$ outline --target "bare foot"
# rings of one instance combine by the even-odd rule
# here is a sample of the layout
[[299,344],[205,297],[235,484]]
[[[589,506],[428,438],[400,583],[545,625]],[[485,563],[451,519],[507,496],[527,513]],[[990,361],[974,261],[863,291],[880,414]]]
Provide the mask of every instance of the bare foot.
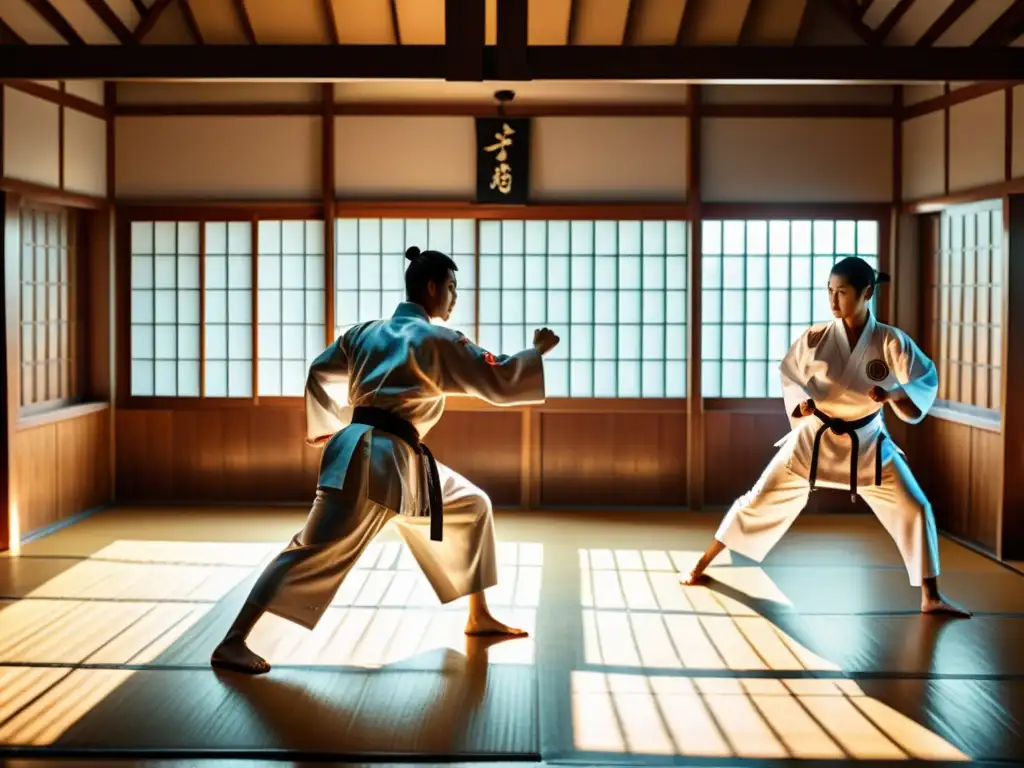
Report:
[[965,618],[971,617],[971,613],[968,611],[948,602],[944,599],[940,597],[936,599],[922,599],[921,612],[927,614],[934,613],[945,614]]
[[215,668],[239,672],[247,674],[266,674],[271,668],[268,662],[248,648],[243,640],[234,640],[226,639],[215,649],[211,657],[211,665]]
[[695,567],[687,576],[680,576],[679,583],[685,586],[695,586],[707,582],[709,578],[704,572],[703,568]]
[[520,629],[511,627],[499,621],[491,616],[487,616],[479,618],[470,618],[467,622],[464,634],[474,636],[503,635],[517,637],[524,637],[528,635],[527,631]]

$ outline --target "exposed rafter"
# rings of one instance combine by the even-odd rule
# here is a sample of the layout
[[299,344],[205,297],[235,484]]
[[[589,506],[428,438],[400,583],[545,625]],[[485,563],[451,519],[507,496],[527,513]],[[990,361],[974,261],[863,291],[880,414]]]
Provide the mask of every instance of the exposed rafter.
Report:
[[397,0],[389,0],[390,13],[394,37],[394,41],[395,45],[401,45],[402,41],[397,8]]
[[[500,55],[495,46],[483,47],[483,19],[465,13],[466,18],[453,21],[449,46],[337,45],[274,45],[274,56],[257,47],[230,45],[182,46],[0,46],[0,77],[29,79],[98,78],[204,78],[273,79],[372,78],[498,80]],[[645,46],[530,46],[526,52],[527,67],[519,79],[780,80],[792,81],[859,82],[1017,80],[1024,71],[1024,48],[949,48],[818,46],[814,47],[750,46],[713,47]]]
[[890,11],[879,25],[875,31],[876,40],[878,44],[883,44],[887,39],[899,22],[914,4],[915,0],[899,0],[895,7]]
[[178,0],[186,25],[196,44],[204,44],[204,39],[202,33],[191,6],[191,0]]
[[[831,0],[831,4],[832,8],[840,17],[857,35],[863,42],[869,45],[877,45],[877,37],[874,31],[866,25],[856,10],[845,0]],[[808,16],[808,11],[805,7],[804,19]],[[808,6],[813,0],[808,0]]]
[[749,0],[749,1],[740,30],[737,41],[739,45],[751,45],[754,31],[761,14],[765,12],[766,8],[766,0]]
[[0,44],[18,44],[22,45],[26,44],[26,41],[2,19],[0,19]]
[[73,27],[55,7],[47,0],[27,0],[28,4],[70,45],[84,45],[85,42]]
[[331,43],[336,45],[340,43],[339,33],[334,9],[332,0],[321,0],[322,11],[325,25],[327,29],[329,39]]
[[1008,9],[975,41],[974,46],[979,48],[998,47],[1007,46],[1024,33],[1024,0],[1016,0],[1012,6]]
[[644,0],[626,0],[627,4],[627,10],[622,39],[622,45],[631,45],[635,44],[635,40],[638,22],[640,16],[642,4]]
[[134,43],[131,32],[127,27],[110,7],[105,0],[86,0],[89,7],[101,20],[104,24],[119,41],[123,44],[130,44]]
[[569,12],[567,24],[567,31],[566,44],[571,46],[575,44],[576,38],[577,21],[579,17],[579,0],[570,0],[569,8]]
[[254,29],[244,0],[233,0],[233,4],[240,23],[247,41],[251,45],[257,45],[258,43]]
[[155,26],[163,12],[176,0],[155,0],[141,20],[133,34],[134,41],[141,43],[145,37]]
[[686,0],[680,19],[676,37],[676,45],[679,46],[689,45],[695,37],[698,13],[696,8],[700,0]]
[[974,0],[954,0],[925,32],[915,45],[922,47],[929,47],[935,44],[960,18],[974,3]]

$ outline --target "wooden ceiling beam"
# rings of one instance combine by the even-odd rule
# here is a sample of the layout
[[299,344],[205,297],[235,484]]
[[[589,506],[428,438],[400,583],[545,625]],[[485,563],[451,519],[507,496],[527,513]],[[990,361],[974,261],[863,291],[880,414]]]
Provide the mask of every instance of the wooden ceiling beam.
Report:
[[47,0],[27,0],[28,4],[70,45],[85,45],[85,42],[73,27],[53,5]]
[[920,47],[929,47],[935,44],[960,18],[973,4],[975,0],[954,0],[946,9],[932,24],[918,40],[915,44]]
[[1009,45],[1024,33],[1024,0],[1016,0],[972,45],[976,48],[996,48]]
[[486,13],[485,4],[479,0],[445,0],[445,42],[441,55],[446,79],[450,81],[481,81],[485,79],[483,57],[486,40]]
[[520,80],[527,76],[529,71],[528,53],[528,0],[497,0],[497,63],[499,80]]
[[148,10],[146,6],[142,0],[132,0],[133,5],[137,11],[140,18],[141,19],[147,14]]
[[873,0],[863,0],[859,4],[857,10],[858,18],[863,19],[870,9],[873,3]]
[[154,28],[160,17],[166,9],[174,0],[155,0],[146,13],[141,19],[133,34],[133,37],[136,43],[141,43],[147,34]]
[[[949,81],[1016,80],[1024,70],[1024,48],[949,48],[818,46],[735,46],[731,47],[621,46],[531,46],[527,51],[527,69],[521,79],[553,80],[558,79],[589,80],[616,79],[770,80],[863,83],[904,81],[939,82]],[[328,45],[274,45],[272,56],[257,47],[231,45],[179,46],[88,46],[40,45],[0,47],[0,78],[47,79],[85,78],[108,79],[126,78],[153,79],[176,78],[300,79],[343,78],[463,79],[473,76],[497,80],[499,54],[494,45],[484,50],[482,13],[462,39],[463,45],[481,59],[472,68],[453,69],[448,57],[459,51],[458,46]]]
[[879,25],[875,31],[875,35],[878,45],[883,44],[900,21],[913,5],[916,0],[899,0],[896,6],[890,11]]
[[104,24],[118,39],[122,44],[134,44],[131,32],[127,27],[110,7],[105,0],[86,0],[89,7],[101,20]]

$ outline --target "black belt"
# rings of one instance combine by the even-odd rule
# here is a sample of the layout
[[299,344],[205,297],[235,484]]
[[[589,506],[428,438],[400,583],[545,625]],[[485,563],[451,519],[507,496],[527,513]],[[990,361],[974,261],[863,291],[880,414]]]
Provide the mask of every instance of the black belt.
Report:
[[[851,421],[831,417],[819,410],[812,404],[813,414],[822,421],[822,426],[816,431],[810,465],[809,476],[810,491],[815,491],[817,467],[822,436],[828,429],[838,435],[849,435],[851,442],[850,482],[851,501],[856,501],[859,463],[859,437],[855,431],[871,423],[881,413],[880,409],[865,417]],[[878,437],[876,447],[875,476],[875,485],[881,485],[882,458],[881,445],[886,433],[881,432]]]
[[415,427],[404,419],[386,410],[373,407],[355,407],[352,417],[352,423],[368,425],[398,437],[408,444],[421,459],[427,477],[428,493],[428,511],[430,518],[430,538],[434,541],[443,541],[443,506],[440,480],[436,461],[427,446],[420,441],[419,434]]

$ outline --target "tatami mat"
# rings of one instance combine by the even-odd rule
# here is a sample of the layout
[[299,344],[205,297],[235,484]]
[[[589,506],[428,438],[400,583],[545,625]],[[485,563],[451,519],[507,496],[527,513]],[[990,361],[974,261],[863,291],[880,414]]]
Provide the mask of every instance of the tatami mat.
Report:
[[909,586],[899,555],[874,517],[803,517],[763,565],[724,553],[708,586],[681,588],[677,573],[690,567],[718,523],[715,515],[508,513],[498,515],[500,585],[488,594],[495,613],[532,631],[532,638],[490,644],[464,637],[465,601],[441,607],[397,537],[385,533],[366,553],[313,633],[269,616],[256,628],[251,644],[276,666],[269,676],[253,679],[210,671],[207,660],[261,568],[302,523],[302,509],[112,509],[24,547],[20,557],[0,557],[0,744],[77,754],[141,755],[201,750],[214,754],[334,756],[337,760],[430,759],[614,762],[697,760],[707,764],[803,759],[1013,760],[1024,756],[1024,581],[1020,575],[943,539],[943,588],[978,614],[968,622],[919,615],[919,591]]

